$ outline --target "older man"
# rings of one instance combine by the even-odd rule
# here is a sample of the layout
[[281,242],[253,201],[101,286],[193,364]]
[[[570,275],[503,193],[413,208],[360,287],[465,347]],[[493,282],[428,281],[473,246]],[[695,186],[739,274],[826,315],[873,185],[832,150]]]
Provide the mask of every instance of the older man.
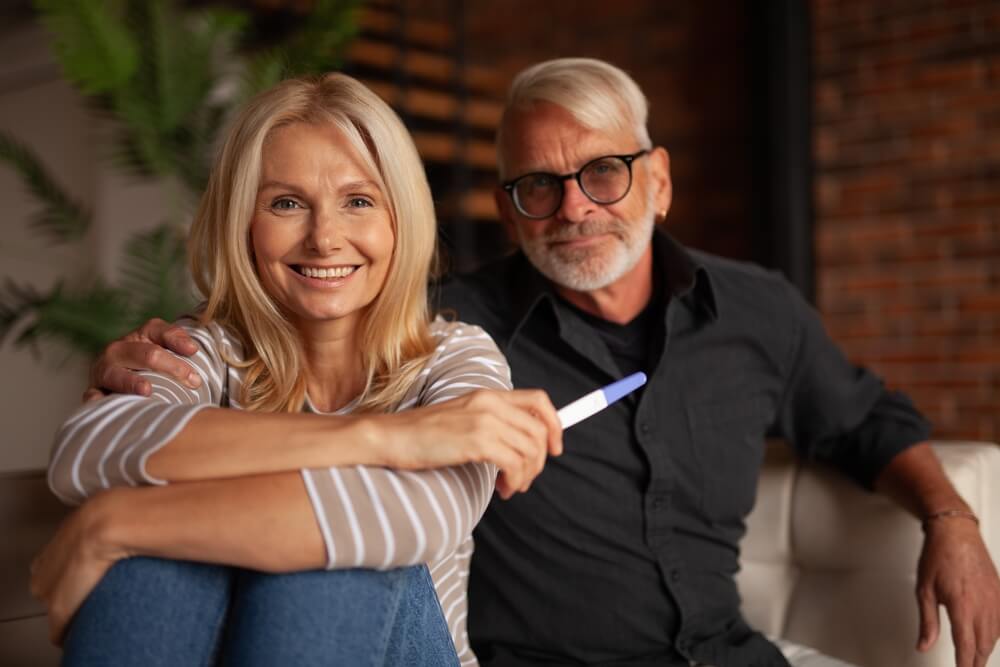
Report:
[[[626,74],[605,62],[562,58],[530,67],[514,80],[500,129],[498,208],[521,251],[474,274],[450,281],[441,289],[440,304],[490,331],[508,357],[516,386],[545,388],[557,406],[627,373],[642,369],[650,378],[644,390],[565,432],[565,456],[551,461],[528,493],[493,503],[479,527],[470,583],[470,634],[480,660],[487,665],[564,664],[665,665],[711,664],[718,667],[789,664],[781,652],[742,620],[735,580],[744,519],[752,507],[765,436],[783,436],[804,457],[828,462],[864,486],[886,492],[924,522],[926,535],[919,573],[920,646],[926,648],[937,639],[939,603],[946,606],[954,628],[958,666],[983,666],[1000,631],[1000,583],[970,510],[947,481],[925,440],[929,427],[903,395],[886,391],[875,376],[848,363],[825,334],[816,314],[781,277],[758,268],[682,248],[658,227],[671,206],[669,154],[649,141],[645,96]],[[144,366],[153,341],[183,351],[184,341],[160,322],[110,347],[95,370],[103,385],[126,392],[137,380],[126,369]],[[167,358],[157,370],[175,369]]]

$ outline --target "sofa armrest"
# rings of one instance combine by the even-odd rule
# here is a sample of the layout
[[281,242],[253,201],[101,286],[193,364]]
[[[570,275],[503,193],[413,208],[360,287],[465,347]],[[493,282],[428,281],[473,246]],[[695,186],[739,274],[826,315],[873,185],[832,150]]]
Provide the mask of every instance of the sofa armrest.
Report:
[[[942,614],[942,636],[930,652],[921,655],[914,650],[919,622],[914,592],[922,536],[918,522],[884,497],[868,493],[834,473],[818,466],[797,464],[786,450],[769,451],[761,478],[756,508],[748,519],[748,533],[743,542],[743,569],[738,577],[744,613],[750,623],[767,634],[805,644],[863,666],[935,667],[954,664],[954,651],[946,614]],[[933,443],[947,475],[980,518],[982,532],[995,562],[1000,554],[1000,492],[994,490],[994,480],[1000,479],[1000,447],[987,443]],[[992,655],[989,667],[1000,667],[1000,654]]]

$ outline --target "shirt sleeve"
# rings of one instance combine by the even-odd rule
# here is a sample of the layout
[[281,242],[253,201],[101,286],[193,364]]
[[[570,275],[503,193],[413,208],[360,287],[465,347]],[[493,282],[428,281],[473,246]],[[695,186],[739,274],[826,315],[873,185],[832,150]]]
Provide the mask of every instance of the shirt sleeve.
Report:
[[116,394],[83,405],[69,417],[56,434],[48,470],[48,483],[55,495],[67,504],[78,505],[97,492],[111,487],[166,484],[147,473],[145,466],[149,456],[169,441],[203,408],[220,404],[227,371],[218,349],[221,343],[204,328],[185,320],[181,325],[198,346],[198,351],[191,357],[177,357],[188,363],[200,375],[202,383],[198,389],[191,389],[164,375],[146,371],[138,373],[150,383],[152,390],[150,397]]
[[851,364],[827,334],[816,311],[787,283],[793,304],[794,321],[797,331],[791,356],[790,375],[778,414],[777,429],[804,458],[833,465],[865,488],[872,489],[879,473],[894,456],[911,446],[928,439],[931,427],[904,394],[886,389],[880,379],[868,370]]
[[[454,551],[468,539],[487,507],[494,489],[497,467],[489,463],[470,463],[463,465],[420,471],[405,471],[363,466],[303,470],[302,475],[326,545],[329,569],[360,567],[383,569],[437,561]],[[422,389],[416,398],[403,404],[402,408],[432,405],[480,388],[507,390],[511,388],[509,367],[492,339],[478,327],[456,323],[449,326],[421,377]]]

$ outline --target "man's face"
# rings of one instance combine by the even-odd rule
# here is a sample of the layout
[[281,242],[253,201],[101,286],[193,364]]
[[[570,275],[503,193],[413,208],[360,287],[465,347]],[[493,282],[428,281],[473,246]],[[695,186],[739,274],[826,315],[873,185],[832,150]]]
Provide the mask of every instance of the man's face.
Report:
[[[551,216],[543,219],[531,219],[519,213],[505,191],[498,187],[496,196],[501,215],[514,240],[537,269],[556,284],[577,291],[597,290],[612,284],[633,268],[648,247],[657,213],[666,211],[671,203],[668,158],[665,149],[658,148],[632,162],[632,187],[624,198],[614,204],[597,204],[587,197],[574,179],[565,180],[562,204]],[[502,150],[505,166],[505,179],[512,180],[526,173],[545,172],[561,175],[575,172],[595,157],[631,154],[642,148],[631,132],[594,130],[581,125],[563,108],[543,101],[511,115],[504,129]]]

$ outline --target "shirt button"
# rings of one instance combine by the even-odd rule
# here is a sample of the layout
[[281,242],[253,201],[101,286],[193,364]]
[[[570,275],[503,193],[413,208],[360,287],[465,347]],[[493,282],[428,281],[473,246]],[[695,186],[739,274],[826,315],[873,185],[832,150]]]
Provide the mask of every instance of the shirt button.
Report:
[[647,422],[642,422],[640,425],[640,430],[643,435],[648,435],[650,432],[650,428]]
[[675,582],[675,583],[680,581],[682,577],[682,574],[680,570],[675,568],[671,570],[670,575],[671,581]]
[[664,508],[665,504],[664,500],[660,498],[655,498],[652,504],[654,511],[660,511]]

